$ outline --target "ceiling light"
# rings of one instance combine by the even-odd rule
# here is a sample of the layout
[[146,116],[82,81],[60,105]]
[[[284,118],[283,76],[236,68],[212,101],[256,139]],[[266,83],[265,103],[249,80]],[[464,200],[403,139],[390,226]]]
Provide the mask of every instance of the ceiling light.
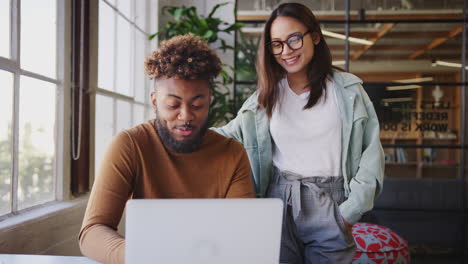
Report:
[[[340,34],[325,30],[322,30],[322,34],[329,37],[345,40],[346,38],[346,36],[342,34]],[[362,44],[367,45],[372,45],[375,43],[372,41],[351,37],[347,38],[350,42]]]
[[401,86],[387,86],[386,89],[387,91],[404,90],[415,89],[423,87],[419,85],[403,85]]
[[[457,63],[442,61],[436,60],[438,61],[434,61],[432,64],[433,67],[438,66],[443,66],[450,67],[461,68],[462,66],[461,64]],[[468,70],[468,66],[466,66],[465,69]]]
[[341,65],[345,65],[346,62],[343,60],[335,60],[337,61],[333,61],[332,64],[332,65],[336,66]]
[[401,97],[399,98],[385,98],[381,100],[384,102],[388,102],[386,103],[393,102],[391,103],[396,102],[402,102],[413,101],[413,98],[409,97]]
[[406,79],[399,80],[395,80],[392,82],[403,83],[409,83],[426,82],[433,81],[433,77],[422,77],[418,78]]

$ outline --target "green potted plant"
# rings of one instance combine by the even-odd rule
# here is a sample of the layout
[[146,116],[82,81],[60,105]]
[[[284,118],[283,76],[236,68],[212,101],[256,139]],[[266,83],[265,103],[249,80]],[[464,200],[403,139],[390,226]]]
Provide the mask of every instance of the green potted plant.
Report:
[[256,58],[259,42],[260,44],[260,38],[257,36],[249,36],[240,30],[238,36],[239,37],[236,41],[236,48],[235,52],[236,56],[235,70],[236,76],[236,81],[243,81],[246,83],[240,84],[236,84],[235,104],[234,107],[236,113],[239,110],[243,103],[255,90],[256,83],[257,77],[255,65],[256,63]]

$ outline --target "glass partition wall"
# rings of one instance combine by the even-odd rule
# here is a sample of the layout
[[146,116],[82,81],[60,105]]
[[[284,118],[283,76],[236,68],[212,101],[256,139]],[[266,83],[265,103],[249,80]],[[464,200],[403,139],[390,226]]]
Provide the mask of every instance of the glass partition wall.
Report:
[[[314,1],[300,1],[311,9],[319,20],[327,42],[331,50],[334,65],[349,71],[362,79],[364,88],[371,98],[379,118],[381,142],[384,148],[386,164],[384,190],[377,200],[374,209],[365,215],[361,221],[377,223],[391,228],[408,241],[414,258],[425,261],[430,254],[432,259],[451,257],[456,262],[463,259],[463,249],[467,248],[467,232],[466,149],[466,71],[461,71],[466,64],[466,25],[463,1],[393,1],[389,0],[371,1]],[[246,24],[237,35],[236,66],[237,70],[235,91],[241,104],[246,93],[251,93],[255,88],[256,78],[254,64],[257,46],[266,19],[278,1],[255,1],[237,0],[238,15],[237,20]]]

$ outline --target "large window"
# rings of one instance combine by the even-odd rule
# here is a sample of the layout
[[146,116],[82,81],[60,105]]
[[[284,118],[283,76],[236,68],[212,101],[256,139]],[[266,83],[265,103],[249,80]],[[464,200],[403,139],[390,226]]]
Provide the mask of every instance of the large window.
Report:
[[138,1],[122,0],[108,1],[100,0],[99,5],[98,70],[98,88],[96,89],[95,108],[95,169],[99,170],[99,162],[112,136],[120,131],[141,123],[148,119],[151,112],[149,97],[150,90],[152,86],[144,72],[144,60],[151,50],[155,48],[154,43],[148,40],[148,36],[156,31],[157,2],[153,0],[144,0]]
[[61,1],[51,0],[38,1],[34,0],[0,0],[0,160],[0,215],[15,213],[21,210],[49,202],[57,199],[57,155],[60,146],[58,128],[62,124],[58,118],[57,107],[60,103],[63,86],[63,79],[58,70],[63,56],[57,49],[64,40],[63,33],[58,26],[63,12]]
[[461,63],[462,44],[461,39],[462,25],[458,22],[436,22],[445,13],[442,11],[432,16],[434,20],[408,23],[395,21],[387,23],[367,23],[351,25],[351,35],[374,41],[372,45],[351,44],[350,61],[350,71],[357,74],[365,81],[364,85],[373,101],[378,114],[381,127],[381,140],[385,147],[386,173],[387,178],[453,179],[464,178],[460,173],[460,149],[462,130],[461,114],[462,109],[461,90],[458,84],[461,82],[460,67],[448,67],[437,64],[441,62]]

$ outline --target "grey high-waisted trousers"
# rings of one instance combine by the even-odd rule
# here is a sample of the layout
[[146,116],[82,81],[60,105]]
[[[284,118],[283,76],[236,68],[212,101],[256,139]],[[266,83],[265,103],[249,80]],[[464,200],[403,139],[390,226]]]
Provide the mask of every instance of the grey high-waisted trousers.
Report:
[[343,182],[343,177],[311,177],[303,178],[299,175],[290,172],[275,170],[275,174],[269,187],[267,197],[282,198],[284,205],[280,259],[280,263],[296,264],[343,263],[351,263],[356,247],[351,233],[346,229],[338,207],[345,200]]

